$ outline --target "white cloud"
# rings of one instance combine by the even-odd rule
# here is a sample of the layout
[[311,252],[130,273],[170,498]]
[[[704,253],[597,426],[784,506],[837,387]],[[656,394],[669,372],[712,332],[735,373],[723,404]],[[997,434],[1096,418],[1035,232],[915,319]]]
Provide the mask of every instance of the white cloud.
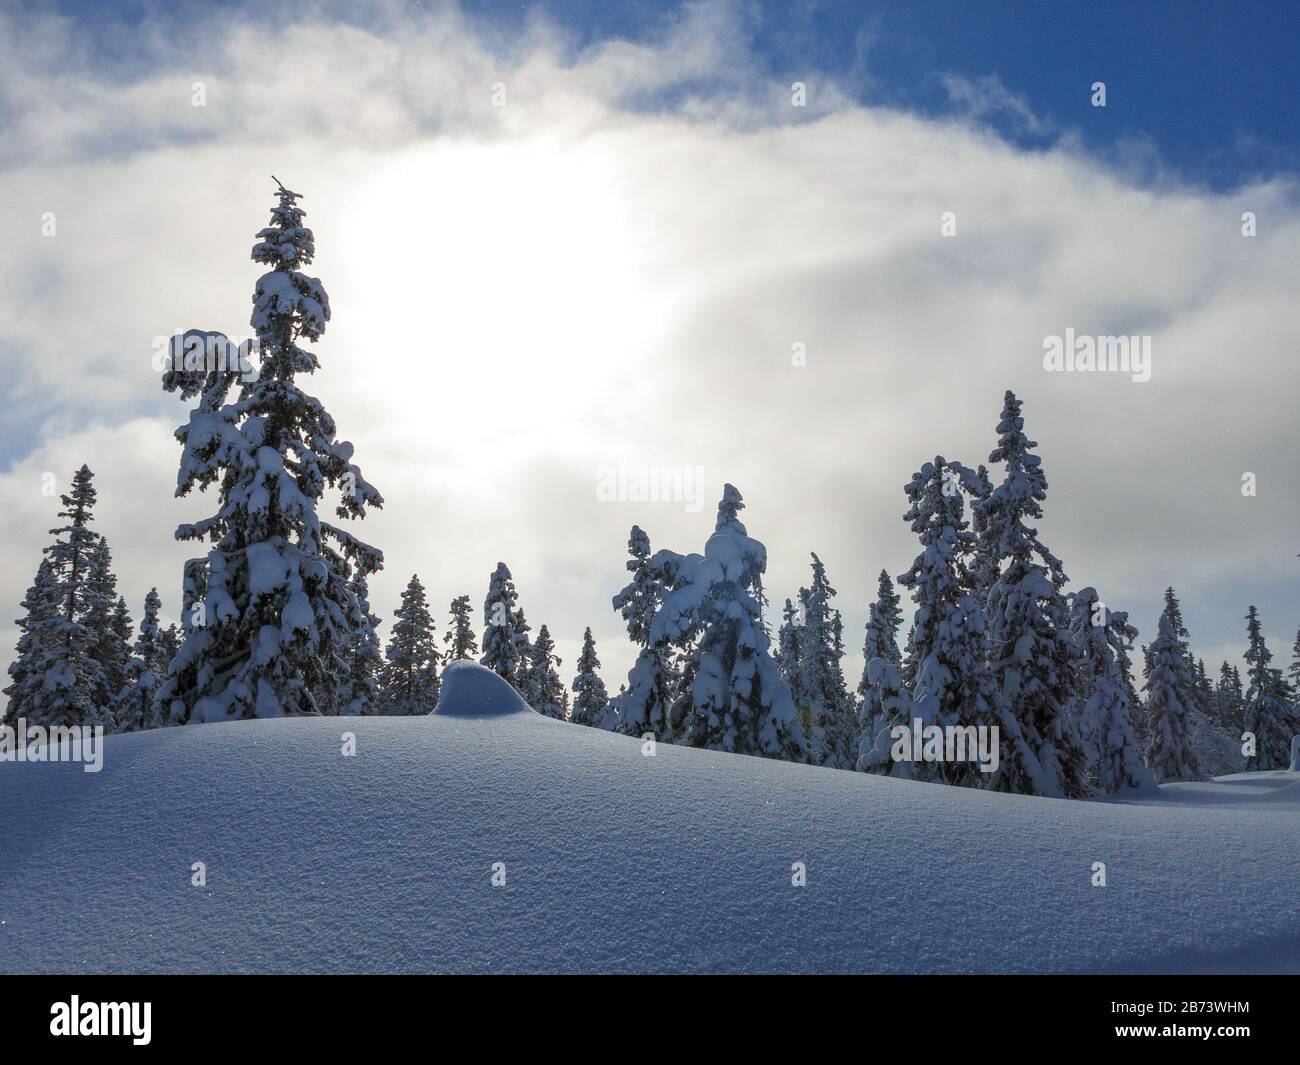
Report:
[[940,80],[950,100],[960,112],[975,120],[1002,118],[1008,119],[1022,131],[1033,134],[1051,134],[1055,128],[1053,123],[1035,113],[1023,97],[1007,89],[997,74],[989,74],[973,80],[951,72],[943,75]]

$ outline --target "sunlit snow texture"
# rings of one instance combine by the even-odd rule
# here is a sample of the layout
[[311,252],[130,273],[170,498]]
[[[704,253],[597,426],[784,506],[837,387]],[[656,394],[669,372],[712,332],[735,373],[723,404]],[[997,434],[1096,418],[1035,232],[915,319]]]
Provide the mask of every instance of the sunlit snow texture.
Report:
[[[1138,803],[1069,802],[989,793],[662,745],[648,758],[638,740],[526,713],[473,717],[440,714],[407,718],[256,720],[107,737],[103,772],[86,774],[79,765],[0,765],[6,838],[0,853],[0,970],[62,972],[321,971],[1300,971],[1300,773],[1270,772],[1164,787],[1160,798]],[[191,864],[206,862],[207,887],[191,887]],[[357,756],[340,755],[343,731],[356,732]],[[1106,862],[1108,887],[1089,884],[1096,861]],[[795,861],[807,864],[807,887],[790,884]],[[506,885],[490,886],[496,862],[505,862]]]

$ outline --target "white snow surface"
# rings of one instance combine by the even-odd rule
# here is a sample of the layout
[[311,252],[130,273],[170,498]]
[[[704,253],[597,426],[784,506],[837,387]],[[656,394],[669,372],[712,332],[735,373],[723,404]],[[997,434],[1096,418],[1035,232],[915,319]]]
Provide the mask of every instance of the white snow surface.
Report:
[[[1300,773],[1266,772],[1164,787],[1155,799],[1083,802],[1011,796],[664,745],[645,758],[641,741],[528,713],[450,714],[442,706],[434,716],[248,720],[108,736],[101,773],[85,773],[79,764],[0,764],[0,804],[7,826],[0,857],[0,972],[851,971],[1035,972],[1062,971],[1300,972]],[[448,681],[474,689],[477,672],[453,667]],[[207,886],[191,887],[191,863],[206,863]],[[1106,862],[1107,888],[1089,885],[1096,861]],[[791,886],[794,862],[806,863],[807,887]],[[506,863],[506,886],[491,886],[493,863]],[[345,731],[356,733],[357,755],[340,754]]]

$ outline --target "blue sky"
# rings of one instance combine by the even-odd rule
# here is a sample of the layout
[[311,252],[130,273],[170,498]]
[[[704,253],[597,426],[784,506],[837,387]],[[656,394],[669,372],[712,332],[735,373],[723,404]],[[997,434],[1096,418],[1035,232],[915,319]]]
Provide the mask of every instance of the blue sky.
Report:
[[[1068,129],[1085,147],[1119,160],[1138,177],[1152,179],[1165,167],[1181,179],[1222,191],[1282,171],[1300,170],[1300,61],[1300,6],[1289,2],[1225,3],[1220,0],[1096,1],[1085,3],[839,0],[761,0],[751,6],[752,49],[781,77],[798,78],[813,70],[831,75],[863,101],[940,114],[955,106],[943,79],[952,74],[975,82],[995,77],[1009,94],[1023,101],[1038,121],[1031,127],[1012,110],[984,116],[1004,137],[1027,148],[1048,144]],[[465,6],[475,21],[510,38],[539,10],[562,25],[579,48],[613,38],[649,40],[680,14],[677,2],[621,2],[617,0],[550,0],[540,4],[485,0]],[[131,31],[143,25],[182,25],[197,35],[213,8],[237,9],[256,18],[260,6],[229,0],[161,4],[153,0],[111,0],[91,5],[80,0],[36,4],[109,30],[93,39],[106,61],[131,54]],[[367,4],[323,4],[330,16],[364,25],[373,19]],[[1090,106],[1090,86],[1099,79],[1108,86],[1105,109]]]

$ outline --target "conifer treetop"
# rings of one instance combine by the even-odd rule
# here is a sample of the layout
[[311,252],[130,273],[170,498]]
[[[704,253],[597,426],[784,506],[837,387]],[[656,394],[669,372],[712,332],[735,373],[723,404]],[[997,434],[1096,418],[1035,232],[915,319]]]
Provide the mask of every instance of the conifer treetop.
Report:
[[985,493],[981,483],[988,480],[975,474],[975,508],[980,514],[980,534],[987,542],[980,562],[982,568],[1003,559],[1014,559],[1022,565],[1032,564],[1033,556],[1038,556],[1058,589],[1067,582],[1060,562],[1037,538],[1037,529],[1026,524],[1027,519],[1041,519],[1048,485],[1039,457],[1030,451],[1039,445],[1025,435],[1021,402],[1010,389],[1004,394],[1004,404],[997,428],[998,442],[988,458],[990,462],[1003,464],[1005,468],[1002,482]]

